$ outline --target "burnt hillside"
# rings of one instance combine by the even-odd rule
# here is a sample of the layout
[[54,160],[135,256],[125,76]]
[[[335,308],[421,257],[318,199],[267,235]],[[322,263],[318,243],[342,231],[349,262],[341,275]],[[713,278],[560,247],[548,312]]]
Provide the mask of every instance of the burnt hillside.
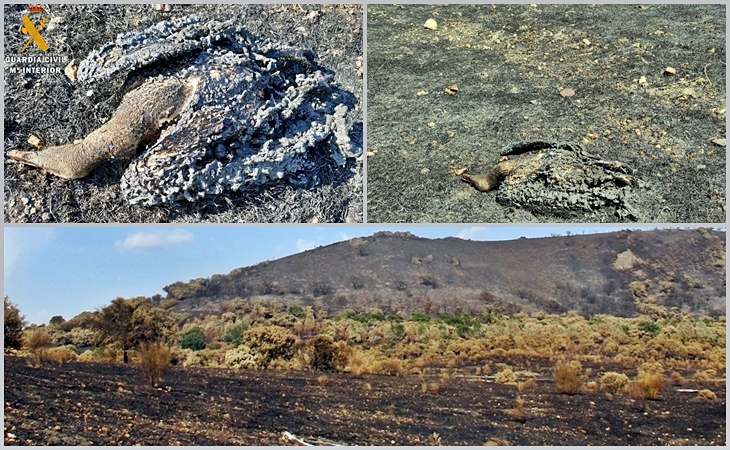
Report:
[[420,238],[408,233],[379,232],[369,237],[348,240],[279,259],[237,269],[228,274],[175,283],[166,287],[167,298],[159,300],[164,306],[192,313],[212,313],[220,311],[222,302],[238,299],[250,302],[262,300],[310,306],[336,314],[349,310],[366,311],[373,308],[406,316],[414,312],[433,314],[538,311],[557,313],[573,310],[585,315],[602,314],[633,316],[639,313],[665,315],[675,311],[717,316],[725,314],[725,232],[701,228],[689,230],[620,231],[608,233],[492,242],[472,241],[455,238],[435,239]]

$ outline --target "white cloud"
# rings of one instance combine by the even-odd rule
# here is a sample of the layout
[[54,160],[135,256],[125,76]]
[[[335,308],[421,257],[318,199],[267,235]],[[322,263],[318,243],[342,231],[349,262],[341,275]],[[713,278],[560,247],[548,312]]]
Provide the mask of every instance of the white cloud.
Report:
[[128,237],[122,241],[116,241],[117,248],[124,250],[130,250],[141,249],[145,250],[166,247],[174,245],[183,244],[193,241],[193,235],[191,232],[181,229],[170,230],[151,232],[138,232]]
[[304,252],[304,251],[312,249],[316,247],[316,244],[314,240],[308,239],[310,240],[304,239],[298,239],[295,244],[295,246],[298,252]]
[[491,235],[490,229],[486,227],[472,227],[464,229],[455,236],[463,239],[476,240],[487,240]]

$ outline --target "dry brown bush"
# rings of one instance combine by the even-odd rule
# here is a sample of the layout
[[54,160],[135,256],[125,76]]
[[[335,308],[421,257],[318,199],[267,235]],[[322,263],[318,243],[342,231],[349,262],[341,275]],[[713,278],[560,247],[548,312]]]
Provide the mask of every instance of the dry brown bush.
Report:
[[145,378],[149,385],[153,387],[158,383],[162,375],[169,369],[171,353],[169,348],[163,342],[154,342],[150,343],[145,343],[141,344],[138,353],[140,367]]
[[579,393],[581,391],[582,383],[581,373],[582,369],[580,362],[574,360],[569,362],[563,361],[558,361],[554,368],[554,381],[559,392],[562,393],[571,395]]
[[44,360],[51,361],[60,365],[64,363],[72,360],[75,358],[75,354],[67,347],[55,347],[49,349],[45,351]]
[[670,376],[674,385],[682,385],[686,384],[687,380],[678,372],[676,371],[672,371],[674,372],[671,372]]
[[47,347],[51,346],[52,339],[44,329],[40,328],[34,328],[23,332],[23,345],[31,352],[32,356],[31,361],[33,365],[37,367],[41,365],[42,362],[46,360]]
[[329,378],[325,375],[321,375],[317,377],[317,381],[320,387],[326,387],[329,381]]
[[400,360],[386,359],[379,362],[379,373],[383,374],[395,376],[400,376],[408,373],[403,364]]
[[717,396],[715,393],[708,389],[703,389],[698,392],[698,398],[702,400],[712,401],[716,401],[717,400]]
[[648,399],[655,400],[659,398],[663,386],[664,380],[663,376],[661,374],[649,373],[642,373],[637,376],[637,379],[628,386],[626,390],[629,397],[633,399]]
[[700,384],[711,385],[715,383],[717,377],[715,369],[705,369],[707,370],[698,371],[693,375],[692,379],[696,382]]
[[616,394],[620,392],[629,384],[629,380],[627,375],[621,373],[615,372],[607,372],[600,378],[600,390],[607,393],[612,394]]
[[527,412],[525,406],[525,401],[522,397],[518,396],[516,400],[515,407],[507,411],[507,414],[512,418],[519,422],[524,423],[527,418]]
[[520,382],[519,381],[517,385],[518,391],[519,393],[525,392],[529,390],[533,390],[537,389],[537,384],[535,380],[533,379],[528,379],[528,380]]
[[507,366],[498,371],[495,376],[495,382],[502,384],[516,384],[516,376],[514,372],[511,368]]

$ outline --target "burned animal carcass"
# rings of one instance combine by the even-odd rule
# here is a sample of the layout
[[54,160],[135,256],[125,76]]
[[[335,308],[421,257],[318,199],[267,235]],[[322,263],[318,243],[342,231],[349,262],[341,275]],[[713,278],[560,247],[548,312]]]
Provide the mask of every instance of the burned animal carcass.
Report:
[[497,189],[496,201],[502,205],[520,207],[536,213],[569,216],[573,213],[597,211],[602,208],[613,208],[620,219],[635,219],[637,214],[630,201],[633,189],[638,186],[638,181],[632,176],[633,170],[627,165],[618,161],[605,160],[589,153],[580,144],[537,142],[515,142],[502,149],[500,161],[486,174],[462,174],[462,179],[482,192]]
[[312,182],[309,178],[323,157],[336,167],[344,167],[348,159],[361,157],[361,139],[352,139],[352,127],[348,126],[348,113],[355,105],[355,95],[338,88],[330,71],[318,66],[311,50],[258,40],[244,28],[228,22],[208,21],[196,14],[174,20],[161,22],[145,30],[121,35],[114,41],[91,52],[78,68],[78,80],[88,83],[103,81],[121,73],[128,74],[126,92],[112,119],[80,141],[66,145],[43,148],[39,151],[9,151],[8,156],[14,160],[35,166],[65,178],[86,177],[101,161],[118,157],[134,158],[122,177],[121,188],[130,203],[153,205],[181,200],[196,201],[206,196],[252,188],[279,181],[302,185]]

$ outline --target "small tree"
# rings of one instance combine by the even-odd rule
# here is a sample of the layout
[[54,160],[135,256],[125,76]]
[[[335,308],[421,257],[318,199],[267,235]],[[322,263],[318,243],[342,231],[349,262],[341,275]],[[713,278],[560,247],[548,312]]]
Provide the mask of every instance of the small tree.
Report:
[[151,306],[147,298],[142,297],[131,299],[117,298],[109,305],[98,312],[94,327],[98,332],[103,343],[117,343],[122,349],[125,363],[128,362],[128,350],[135,348],[141,343],[167,340],[175,327],[173,322],[164,310]]
[[323,371],[334,371],[338,363],[340,362],[338,356],[338,350],[333,341],[329,336],[319,335],[309,341],[309,345],[311,353],[311,366],[314,370]]
[[49,321],[49,325],[60,325],[65,322],[65,319],[60,315],[54,315]]
[[20,349],[22,345],[22,331],[25,324],[24,316],[21,315],[18,307],[10,301],[8,296],[4,296],[4,349]]
[[197,327],[194,327],[185,332],[180,335],[181,341],[181,348],[186,349],[196,350],[201,350],[206,347],[206,343],[204,334],[201,328]]

